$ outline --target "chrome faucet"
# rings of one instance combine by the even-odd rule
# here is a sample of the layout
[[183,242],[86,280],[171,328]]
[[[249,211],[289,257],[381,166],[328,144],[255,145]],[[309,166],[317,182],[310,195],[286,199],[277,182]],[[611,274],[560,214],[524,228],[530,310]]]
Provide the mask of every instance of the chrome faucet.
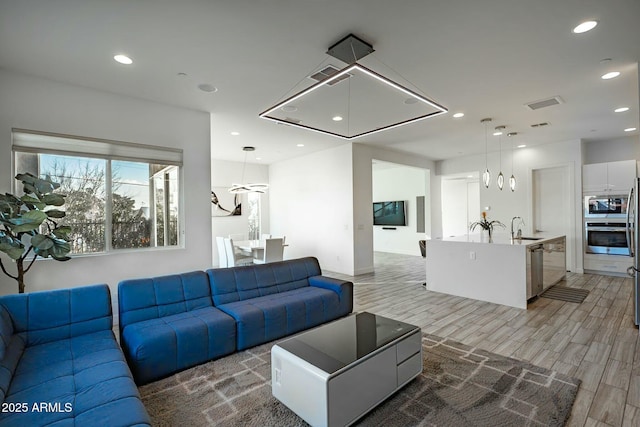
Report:
[[[517,216],[516,216],[511,219],[511,239],[517,238],[521,238],[522,234],[521,225],[525,224],[521,217]],[[517,234],[518,235],[514,236],[514,222],[516,219],[520,220],[520,223],[518,227]]]

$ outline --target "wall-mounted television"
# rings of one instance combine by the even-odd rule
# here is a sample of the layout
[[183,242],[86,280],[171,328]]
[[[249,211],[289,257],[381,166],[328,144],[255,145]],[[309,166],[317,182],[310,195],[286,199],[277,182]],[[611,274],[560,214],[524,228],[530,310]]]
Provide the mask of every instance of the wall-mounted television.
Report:
[[385,201],[381,202],[373,202],[373,224],[383,226],[407,226],[406,219],[405,201]]

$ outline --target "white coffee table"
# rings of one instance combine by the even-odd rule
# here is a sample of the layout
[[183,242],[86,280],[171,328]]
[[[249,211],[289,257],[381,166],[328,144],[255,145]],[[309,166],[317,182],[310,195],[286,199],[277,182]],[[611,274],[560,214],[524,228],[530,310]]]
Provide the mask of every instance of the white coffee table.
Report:
[[271,351],[272,395],[313,426],[342,426],[352,424],[422,372],[422,351],[420,327],[364,312],[346,317],[305,332],[274,345]]

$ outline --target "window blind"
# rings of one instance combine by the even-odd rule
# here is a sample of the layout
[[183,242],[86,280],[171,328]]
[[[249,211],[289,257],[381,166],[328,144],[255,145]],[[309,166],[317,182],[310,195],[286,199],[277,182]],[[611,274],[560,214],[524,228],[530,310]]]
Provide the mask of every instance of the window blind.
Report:
[[118,160],[142,160],[146,162],[182,166],[183,158],[183,150],[179,149],[109,140],[48,133],[18,129],[12,129],[12,146],[14,151],[58,154],[77,155],[87,156]]

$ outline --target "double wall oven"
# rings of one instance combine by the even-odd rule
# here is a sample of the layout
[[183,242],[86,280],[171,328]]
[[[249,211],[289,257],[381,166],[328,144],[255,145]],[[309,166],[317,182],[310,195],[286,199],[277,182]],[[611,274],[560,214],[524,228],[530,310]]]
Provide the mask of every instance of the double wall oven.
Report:
[[626,219],[628,204],[628,195],[606,195],[604,196],[586,196],[584,202],[585,237],[586,245],[585,249],[587,253],[630,256],[629,244],[629,240],[626,227]]

